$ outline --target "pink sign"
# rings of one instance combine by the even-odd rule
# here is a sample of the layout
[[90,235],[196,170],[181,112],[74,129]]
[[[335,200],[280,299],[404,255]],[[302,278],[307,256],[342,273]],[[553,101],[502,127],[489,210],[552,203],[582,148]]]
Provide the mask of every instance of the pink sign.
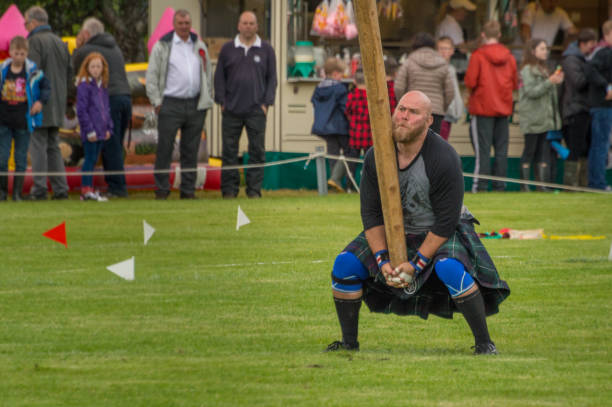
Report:
[[148,41],[147,45],[149,54],[150,54],[155,43],[162,37],[169,32],[173,30],[173,24],[174,8],[168,7],[164,12],[157,25],[153,31]]
[[8,51],[10,42],[13,37],[19,35],[27,37],[28,33],[24,26],[25,20],[16,5],[9,6],[5,13],[0,18],[0,51]]

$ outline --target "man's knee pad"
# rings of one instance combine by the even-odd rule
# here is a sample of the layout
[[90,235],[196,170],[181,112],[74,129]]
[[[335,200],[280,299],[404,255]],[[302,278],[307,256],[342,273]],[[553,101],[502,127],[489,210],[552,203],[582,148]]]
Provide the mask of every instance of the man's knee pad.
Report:
[[475,283],[472,277],[466,271],[462,263],[455,259],[451,258],[445,258],[436,262],[435,267],[435,271],[439,278],[446,286],[452,298],[462,295],[471,288]]
[[360,291],[362,288],[362,281],[368,278],[369,274],[366,268],[354,254],[349,252],[342,252],[337,256],[333,267],[332,276],[332,288],[337,291],[350,293]]

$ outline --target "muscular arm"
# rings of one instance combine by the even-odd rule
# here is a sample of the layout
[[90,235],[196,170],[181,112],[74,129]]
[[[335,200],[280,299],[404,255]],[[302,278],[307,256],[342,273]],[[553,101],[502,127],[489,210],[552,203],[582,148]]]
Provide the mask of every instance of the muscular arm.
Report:
[[369,245],[372,253],[376,253],[381,250],[387,250],[388,248],[386,240],[386,236],[385,232],[384,225],[376,226],[369,229],[365,231],[365,235]]

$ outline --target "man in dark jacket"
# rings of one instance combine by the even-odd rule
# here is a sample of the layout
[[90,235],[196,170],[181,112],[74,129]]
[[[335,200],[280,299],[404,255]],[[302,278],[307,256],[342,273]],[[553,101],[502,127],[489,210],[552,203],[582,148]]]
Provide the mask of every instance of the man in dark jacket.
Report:
[[589,101],[591,108],[591,143],[588,158],[588,187],[610,191],[611,187],[606,183],[606,164],[610,142],[610,135],[612,127],[612,20],[609,20],[601,27],[606,45],[594,51],[589,61],[587,72],[587,76],[589,83]]
[[[109,72],[109,80],[108,87],[111,116],[114,126],[111,138],[105,141],[102,148],[102,159],[105,171],[124,171],[123,152],[123,139],[132,114],[131,93],[126,74],[124,57],[113,36],[104,32],[104,25],[97,19],[92,17],[85,20],[77,38],[79,47],[75,51],[73,55],[73,66],[75,71],[79,70],[82,62],[86,56],[93,52],[98,52],[103,55],[108,64]],[[124,175],[106,175],[105,179],[108,185],[108,195],[112,197],[127,197],[127,189]]]
[[588,84],[585,71],[586,56],[590,54],[596,45],[596,33],[591,29],[584,29],[579,32],[577,41],[570,44],[563,54],[562,68],[565,74],[565,79],[562,86],[561,107],[563,126],[562,131],[565,142],[571,152],[564,163],[564,184],[575,186],[587,186],[587,160],[589,148],[590,132],[590,119],[588,97]]
[[[44,73],[51,85],[51,93],[49,101],[44,105],[42,126],[35,129],[32,134],[29,150],[32,162],[32,171],[37,172],[55,172],[64,173],[65,169],[59,145],[59,128],[63,122],[65,113],[68,88],[72,81],[72,71],[68,49],[58,36],[53,33],[48,23],[48,15],[44,9],[34,5],[25,12],[25,27],[28,31],[29,51],[29,57]],[[47,181],[45,176],[33,176],[33,185],[27,198],[31,200],[47,200]],[[53,191],[52,199],[68,199],[68,186],[65,175],[48,177]]]
[[[222,166],[238,165],[239,141],[243,128],[246,127],[248,142],[249,164],[263,164],[265,160],[265,139],[266,117],[269,106],[273,105],[277,83],[276,70],[276,60],[274,49],[257,35],[257,20],[254,12],[246,11],[240,15],[238,26],[239,34],[231,41],[224,44],[219,55],[214,80],[215,100],[221,107],[223,113],[222,124]],[[221,180],[221,190],[224,198],[235,198],[239,191],[240,176],[238,170],[222,171]],[[246,193],[249,198],[260,198],[264,172],[263,168],[251,168],[246,171]]]

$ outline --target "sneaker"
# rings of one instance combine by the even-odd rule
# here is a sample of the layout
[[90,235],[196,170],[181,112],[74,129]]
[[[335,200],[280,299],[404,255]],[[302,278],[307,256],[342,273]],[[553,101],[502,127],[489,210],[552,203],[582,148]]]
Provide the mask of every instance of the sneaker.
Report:
[[66,192],[67,193],[62,193],[56,194],[54,193],[51,198],[53,200],[65,200],[69,199],[68,193]]
[[120,192],[108,191],[105,196],[108,198],[117,199],[127,198],[128,197],[128,193],[126,192]]
[[498,354],[497,350],[494,343],[492,342],[488,342],[488,343],[477,344],[471,348],[474,349],[474,355],[494,355]]
[[327,185],[338,192],[342,193],[345,192],[343,188],[337,183],[332,179],[330,179],[327,181]]
[[180,195],[180,199],[183,200],[196,200],[198,199],[195,193],[185,193],[181,192]]
[[345,343],[342,341],[335,341],[330,344],[329,344],[324,352],[336,351],[340,350],[355,351],[359,351],[359,343],[353,344],[349,344]]
[[103,197],[97,192],[85,192],[87,193],[81,195],[80,200],[85,201],[90,200],[100,202],[106,202],[109,200],[105,197]]
[[158,200],[167,200],[168,197],[170,193],[169,191],[155,191],[155,199]]
[[25,196],[24,195],[24,200],[31,201],[42,201],[47,200],[47,195],[39,195],[29,194]]

